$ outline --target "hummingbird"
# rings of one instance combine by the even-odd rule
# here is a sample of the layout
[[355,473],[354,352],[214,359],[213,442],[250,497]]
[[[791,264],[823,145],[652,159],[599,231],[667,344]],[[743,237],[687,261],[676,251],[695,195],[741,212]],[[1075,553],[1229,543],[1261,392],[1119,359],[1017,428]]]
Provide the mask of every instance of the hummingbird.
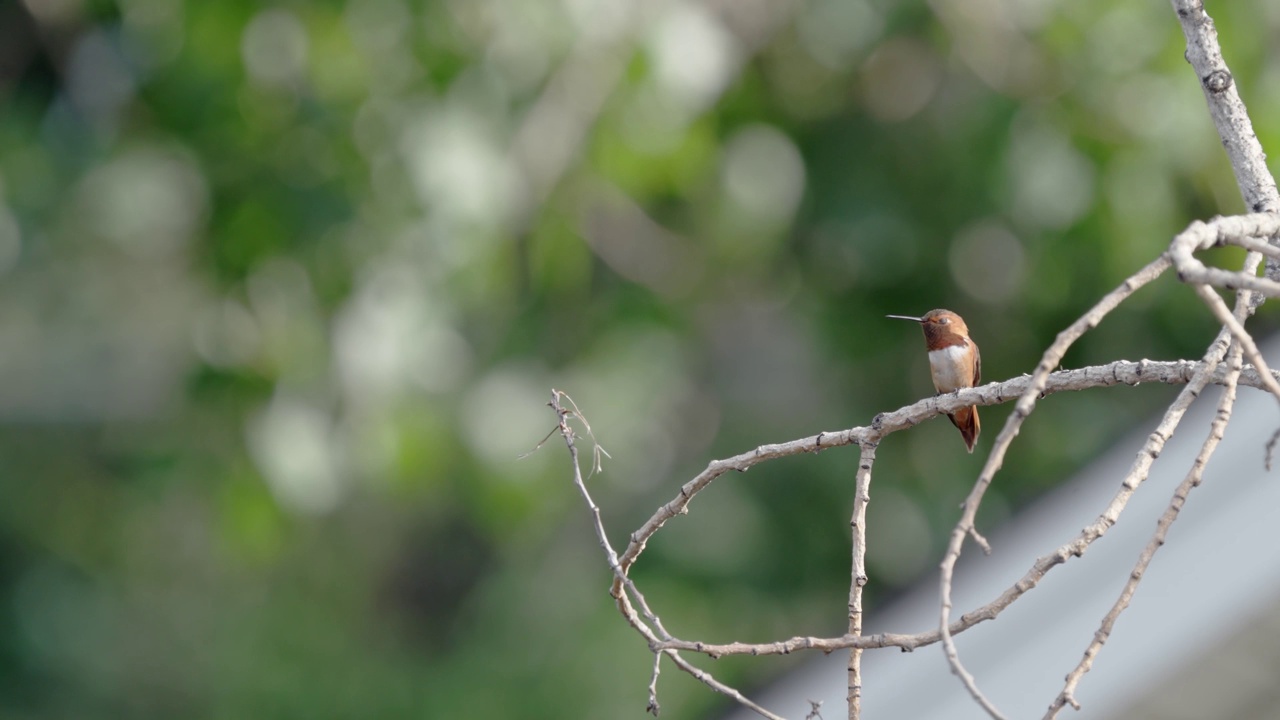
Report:
[[[919,322],[924,332],[929,357],[931,376],[936,390],[940,394],[978,385],[981,377],[981,365],[979,348],[969,335],[967,325],[959,315],[946,309],[935,309],[920,317],[889,315],[885,317]],[[977,406],[969,406],[947,415],[952,423],[959,429],[968,450],[972,454],[980,429]]]

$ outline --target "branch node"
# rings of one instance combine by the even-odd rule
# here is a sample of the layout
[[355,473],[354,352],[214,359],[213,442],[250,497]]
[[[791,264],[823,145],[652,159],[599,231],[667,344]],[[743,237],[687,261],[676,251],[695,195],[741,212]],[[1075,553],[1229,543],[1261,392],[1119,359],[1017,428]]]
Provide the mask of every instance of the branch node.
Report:
[[975,527],[971,526],[967,529],[976,544],[983,550],[984,554],[988,555],[992,555],[992,549],[988,541],[977,531]]
[[1269,472],[1272,468],[1276,446],[1278,441],[1280,441],[1280,429],[1277,429],[1265,445],[1265,459],[1264,461],[1265,469]]
[[1203,83],[1208,91],[1214,94],[1219,94],[1231,87],[1233,80],[1231,74],[1225,70],[1216,70],[1203,79]]

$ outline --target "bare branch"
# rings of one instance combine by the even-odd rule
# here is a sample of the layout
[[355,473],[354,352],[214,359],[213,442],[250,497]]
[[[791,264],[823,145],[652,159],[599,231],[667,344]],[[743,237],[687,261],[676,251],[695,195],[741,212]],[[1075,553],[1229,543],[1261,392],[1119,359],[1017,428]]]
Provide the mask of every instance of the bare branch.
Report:
[[[1119,597],[1047,713],[1052,718],[1067,704],[1078,707],[1074,693],[1130,599],[1220,440],[1230,418],[1238,383],[1267,389],[1280,400],[1280,387],[1242,323],[1264,296],[1280,295],[1280,250],[1270,244],[1280,233],[1280,195],[1219,47],[1213,23],[1198,0],[1171,0],[1188,41],[1187,59],[1195,69],[1248,209],[1256,214],[1193,223],[1173,240],[1165,253],[1107,295],[1056,338],[1031,375],[930,398],[875,417],[870,425],[762,446],[750,452],[710,463],[630,537],[626,551],[617,556],[606,538],[599,511],[585,488],[568,419],[571,415],[591,429],[567,395],[554,390],[552,403],[573,461],[575,482],[593,515],[594,528],[614,576],[611,591],[623,616],[648,642],[655,659],[649,689],[649,711],[658,714],[657,685],[663,655],[697,679],[767,718],[777,717],[688,662],[678,651],[687,650],[715,657],[728,654],[782,654],[805,649],[849,649],[848,682],[849,718],[860,717],[862,690],[861,653],[866,648],[896,646],[905,650],[940,641],[952,670],[991,717],[1002,717],[961,663],[953,636],[997,615],[1040,582],[1050,569],[1082,554],[1114,525],[1198,395],[1210,382],[1228,386],[1201,452],[1170,502]],[[627,573],[650,539],[670,518],[686,513],[694,497],[715,479],[731,470],[743,472],[766,460],[853,444],[861,446],[852,517],[852,568],[847,635],[837,638],[798,637],[774,643],[714,645],[675,639],[665,629]],[[979,505],[1012,442],[1041,397],[1054,392],[1141,382],[1185,384],[1135,458],[1110,503],[1077,537],[1036,561],[1025,575],[996,599],[951,622],[951,595],[955,567],[967,536],[989,551],[974,522]],[[863,587],[867,581],[865,528],[872,468],[878,443],[887,435],[965,406],[1002,403],[1017,400],[964,504],[940,566],[940,610],[936,630],[912,635],[863,635]],[[1134,292],[1173,266],[1180,281],[1191,285],[1224,327],[1198,362],[1115,362],[1105,366],[1054,372],[1068,348]],[[517,142],[518,155],[536,178],[540,196],[554,185],[621,72],[616,57],[589,96],[585,112],[566,127],[566,153],[546,153],[524,142]],[[567,93],[561,81],[530,116],[520,140],[541,136]],[[1195,255],[1206,248],[1229,243],[1248,250],[1242,272],[1206,266]],[[1237,290],[1234,315],[1213,287]],[[559,74],[566,78],[585,63],[577,55]],[[593,437],[593,472],[599,471],[603,450]],[[1255,275],[1263,254],[1268,258],[1266,278]],[[1230,346],[1228,367],[1218,367]],[[567,399],[573,410],[563,409],[560,398]],[[1242,357],[1253,365],[1242,368]]]
[[1270,258],[1276,259],[1280,259],[1280,248],[1272,245],[1266,242],[1249,237],[1241,237],[1233,240],[1232,243],[1252,252],[1257,252]]
[[[1233,342],[1228,357],[1228,372],[1226,386],[1208,435],[1189,471],[1174,493],[1169,505],[1161,516],[1155,533],[1142,552],[1119,597],[1103,619],[1100,627],[1076,668],[1068,675],[1062,691],[1049,707],[1044,720],[1055,719],[1067,703],[1077,710],[1081,707],[1073,694],[1084,674],[1090,670],[1094,659],[1110,635],[1118,617],[1128,606],[1156,552],[1164,545],[1168,532],[1192,490],[1201,484],[1204,468],[1223,437],[1235,403],[1237,386],[1235,382],[1241,368],[1241,345]],[[1238,303],[1238,312],[1243,312],[1248,303]]]
[[[1099,323],[1106,314],[1133,291],[1132,284],[1141,277],[1149,280],[1167,268],[1160,263],[1166,259],[1177,266],[1179,279],[1185,282],[1215,284],[1234,289],[1255,289],[1266,294],[1280,294],[1280,283],[1256,277],[1246,272],[1234,273],[1205,266],[1194,258],[1193,252],[1221,243],[1273,235],[1280,230],[1280,219],[1273,212],[1217,219],[1209,223],[1195,222],[1175,238],[1165,256],[1133,276],[1062,333],[1045,353],[1034,375],[1036,379],[1046,377],[1075,339]],[[975,534],[973,519],[987,487],[1003,462],[1003,455],[1036,403],[1035,393],[1028,391],[1020,400],[994,445],[987,462],[965,504],[965,509],[953,533],[941,570],[942,597],[939,626],[945,651],[953,669],[976,700],[994,717],[1000,717],[995,707],[981,695],[972,678],[963,667],[948,632],[952,575],[966,535]],[[1250,351],[1252,342],[1237,321],[1233,324],[1222,300],[1204,284],[1195,287],[1214,312],[1243,344],[1246,354],[1265,375],[1264,382],[1280,390],[1259,354]],[[1138,468],[1135,463],[1136,476],[1132,470],[1127,482],[1141,483],[1147,468]],[[1181,419],[1180,411],[1169,427],[1169,434]],[[1214,362],[1212,349],[1206,356],[1206,362]],[[1276,185],[1270,180],[1270,192],[1274,194]]]
[[[692,665],[673,649],[657,649],[657,645],[670,637],[648,605],[640,591],[619,565],[617,555],[607,538],[599,510],[586,487],[581,471],[574,431],[569,424],[569,417],[576,417],[590,433],[590,426],[567,393],[552,389],[552,399],[549,404],[557,414],[558,428],[565,441],[571,457],[574,483],[591,511],[595,532],[615,577],[615,587],[621,586],[621,591],[615,593],[619,608],[630,625],[646,639],[655,654],[655,667],[650,686],[651,694],[648,710],[657,715],[656,683],[659,670],[658,657],[664,654],[680,668],[712,689],[729,697],[762,716],[774,720],[784,720],[751,701],[735,689],[717,680],[709,673]],[[652,627],[641,620],[631,602],[632,596],[640,607],[645,619]],[[568,410],[560,403],[564,397],[574,409]],[[593,456],[598,463],[599,444],[593,448]]]
[[[1280,211],[1280,194],[1267,166],[1264,152],[1255,134],[1246,108],[1237,91],[1234,79],[1223,58],[1213,21],[1205,11],[1201,0],[1172,0],[1172,6],[1178,16],[1187,44],[1186,58],[1192,65],[1199,80],[1212,118],[1227,154],[1247,208],[1252,212]],[[1269,262],[1267,277],[1276,279],[1275,269]]]
[[[1223,325],[1216,347],[1228,331],[1235,340],[1230,349],[1227,386],[1210,431],[1195,462],[1159,522],[1156,533],[1141,556],[1118,600],[1108,613],[1079,665],[1067,678],[1065,687],[1049,708],[1046,718],[1054,718],[1067,702],[1078,709],[1074,689],[1109,635],[1116,619],[1127,606],[1156,550],[1160,547],[1191,489],[1200,483],[1204,466],[1224,433],[1235,398],[1235,378],[1242,352],[1255,362],[1268,389],[1280,399],[1276,384],[1242,323],[1248,313],[1265,299],[1262,294],[1250,299],[1249,288],[1268,295],[1276,295],[1280,266],[1276,250],[1254,238],[1274,237],[1278,228],[1274,214],[1230,219],[1218,219],[1209,224],[1195,224],[1172,242],[1168,254],[1177,267],[1179,280],[1190,283]],[[1213,120],[1229,158],[1246,206],[1255,213],[1280,210],[1280,196],[1247,112],[1221,53],[1215,27],[1200,0],[1171,0],[1187,39],[1187,58],[1196,70]],[[1226,240],[1249,250],[1242,272],[1237,274],[1205,266],[1192,256],[1194,251]],[[1209,288],[1210,284],[1238,290],[1235,315],[1227,311],[1225,302]],[[1260,254],[1268,256],[1266,280],[1255,278]],[[1213,230],[1220,234],[1216,239],[1192,236]],[[1274,438],[1268,445],[1268,465]]]
[[[1253,238],[1280,233],[1280,216],[1272,212],[1231,218],[1218,218],[1209,223],[1195,223],[1173,240],[1167,253],[1174,262],[1180,279],[1189,283],[1219,321],[1241,346],[1244,354],[1259,371],[1266,388],[1280,401],[1280,385],[1272,376],[1255,343],[1242,324],[1245,314],[1239,310],[1242,299],[1250,289],[1269,295],[1280,289],[1280,283],[1256,277],[1259,254],[1270,258],[1280,256],[1280,250]],[[1194,257],[1193,252],[1217,244],[1236,244],[1249,250],[1242,272],[1234,273],[1216,268],[1207,268]],[[1209,284],[1238,289],[1237,312],[1233,315],[1219,295],[1210,288]],[[1270,469],[1276,441],[1280,438],[1279,428],[1265,448],[1265,466]],[[1249,300],[1249,310],[1261,303]]]
[[1019,432],[1024,419],[1035,409],[1038,398],[1043,395],[1051,372],[1060,362],[1067,349],[1086,331],[1097,326],[1106,315],[1139,288],[1158,277],[1173,264],[1167,257],[1163,256],[1134,274],[1117,288],[1109,293],[1072,325],[1058,335],[1054,343],[1046,350],[1031,379],[1031,385],[1022,393],[995,442],[982,471],[965,501],[962,515],[952,532],[948,547],[941,564],[940,579],[941,606],[939,617],[939,628],[945,653],[954,673],[960,678],[972,696],[992,717],[1001,718],[1000,712],[983,696],[972,677],[959,661],[958,652],[950,633],[951,591],[955,565],[958,560],[965,537],[970,534],[980,502],[995,473],[1001,466],[1009,445]]
[[[656,644],[655,650],[676,649],[703,653],[711,657],[730,655],[783,655],[805,650],[817,650],[825,653],[857,647],[863,649],[894,647],[909,651],[938,642],[941,632],[934,630],[912,634],[886,633],[859,636],[850,634],[831,638],[800,636],[768,643],[732,643],[718,644],[672,638]],[[1046,383],[1044,393],[1049,395],[1060,391],[1146,382],[1186,384],[1207,364],[1184,361],[1164,362],[1143,361],[1135,362],[1122,361],[1108,365],[1052,373]],[[1100,517],[1100,522],[1085,528],[1077,538],[1035,561],[1027,573],[996,599],[965,614],[950,626],[950,633],[958,634],[982,622],[992,619],[1028,591],[1034,588],[1051,568],[1079,555],[1111,525],[1106,520],[1119,515],[1111,509]],[[938,412],[971,404],[996,404],[1019,396],[1031,380],[1027,375],[1012,380],[937,398],[931,398],[893,413],[896,419],[893,425],[881,425],[885,434],[917,424],[913,408],[933,400],[950,399]],[[720,462],[740,461],[748,467],[770,458],[811,451],[821,438],[823,448],[849,444],[827,439],[837,437],[840,433],[825,433],[782,444],[797,449],[783,454],[768,455],[761,448]],[[1256,388],[1262,384],[1255,371],[1247,367],[1241,373],[1240,384]],[[1225,384],[1228,372],[1224,367],[1205,374],[1206,384]],[[1149,442],[1142,454],[1159,454],[1159,449]],[[855,428],[848,432],[859,438],[868,428]],[[1123,504],[1128,496],[1113,499],[1110,505]],[[1163,446],[1163,434],[1157,436]]]
[[[829,431],[782,443],[762,445],[750,451],[709,463],[707,468],[682,486],[675,498],[662,506],[631,537],[629,546],[619,558],[625,571],[643,551],[649,538],[671,518],[685,513],[691,500],[715,479],[731,471],[744,472],[765,461],[855,444],[877,442],[890,434],[969,405],[996,405],[1020,398],[1034,386],[1034,378],[1025,375],[1004,381],[923,399],[894,411],[874,416],[871,425],[836,431]],[[1049,375],[1036,393],[1038,397],[1066,391],[1075,391],[1123,384],[1133,386],[1143,383],[1186,384],[1203,365],[1187,360],[1169,361],[1136,361],[1117,361],[1109,364],[1055,372]],[[1242,376],[1241,384],[1260,388],[1260,379],[1250,367]],[[1209,381],[1221,385],[1225,373],[1216,373]]]
[[[1101,627],[1075,670],[1067,676],[1063,690],[1050,706],[1046,718],[1055,717],[1066,702],[1078,710],[1080,706],[1074,695],[1074,690],[1109,636],[1118,616],[1128,605],[1155,552],[1163,545],[1169,528],[1175,520],[1191,489],[1200,484],[1204,467],[1223,436],[1234,405],[1237,384],[1241,371],[1242,343],[1238,340],[1229,345],[1227,374],[1225,380],[1226,389],[1220,403],[1208,436],[1186,477],[1175,493],[1170,505],[1158,523],[1156,531],[1140,558],[1117,602],[1104,618]],[[1235,311],[1229,318],[1237,326],[1255,307],[1249,290],[1241,289],[1237,294]],[[1255,274],[1261,261],[1261,252],[1249,251],[1244,261],[1242,273]],[[1206,358],[1213,358],[1229,336],[1228,328],[1224,326],[1206,354]],[[1272,443],[1268,443],[1268,470]],[[1212,294],[1205,286],[1196,286]]]
[[648,704],[646,708],[647,712],[651,713],[654,717],[658,717],[660,713],[660,705],[657,694],[657,684],[661,669],[661,661],[662,653],[655,651],[651,679],[648,687],[649,695]]
[[1215,316],[1242,347],[1244,353],[1259,371],[1264,383],[1264,387],[1280,401],[1280,384],[1272,375],[1252,338],[1237,319],[1233,316],[1220,296],[1206,285],[1194,285],[1196,292],[1206,303]]
[[1260,278],[1248,271],[1236,272],[1206,266],[1193,256],[1195,252],[1217,246],[1231,244],[1253,251],[1258,245],[1250,240],[1271,237],[1280,232],[1280,215],[1268,212],[1246,215],[1216,218],[1207,223],[1194,221],[1171,241],[1167,254],[1173,262],[1180,280],[1187,283],[1212,285],[1229,289],[1250,289],[1268,296],[1280,295],[1280,282],[1267,278]]
[[[693,650],[713,657],[725,654],[777,654],[802,649],[850,649],[849,692],[851,718],[860,711],[861,689],[860,652],[867,647],[899,646],[905,650],[941,640],[959,675],[964,672],[949,636],[993,617],[1040,581],[1046,571],[1083,551],[1113,525],[1185,411],[1206,384],[1225,382],[1228,372],[1215,366],[1226,348],[1226,331],[1214,342],[1202,363],[1186,362],[1118,361],[1108,365],[1049,373],[1075,339],[1095,325],[1122,300],[1178,262],[1194,273],[1204,268],[1194,258],[1194,251],[1222,243],[1242,244],[1277,227],[1276,215],[1260,214],[1193,224],[1172,243],[1168,253],[1130,278],[1063,333],[1044,355],[1036,374],[924,399],[893,412],[876,415],[871,425],[770,445],[724,460],[713,461],[632,536],[626,552],[618,557],[606,540],[598,509],[582,484],[579,488],[593,514],[597,533],[614,573],[612,592],[623,615],[648,641],[653,652],[667,655],[680,667],[714,688],[737,699],[742,696],[682,659],[676,650]],[[1014,435],[1039,398],[1055,392],[1142,382],[1189,383],[1135,461],[1119,492],[1105,511],[1073,541],[1037,561],[1024,578],[992,602],[950,624],[949,588],[944,594],[945,607],[937,631],[912,635],[861,636],[861,585],[866,583],[865,568],[859,569],[865,550],[865,517],[874,447],[887,435],[967,405],[990,405],[1017,399],[1019,403],[998,439],[983,473],[965,505],[965,511],[952,538],[953,546],[961,544],[966,535],[985,546],[972,521],[980,497]],[[669,518],[685,513],[694,496],[719,476],[731,470],[744,471],[765,460],[857,443],[863,447],[853,524],[855,557],[850,596],[850,632],[841,638],[795,638],[777,643],[716,645],[678,640],[667,633],[627,573],[649,539]],[[577,458],[567,420],[571,415],[583,422],[588,435],[592,432],[576,406],[567,411],[559,406],[559,390],[552,397],[577,469]],[[1265,376],[1250,368],[1241,374],[1241,383],[1256,387],[1280,386],[1264,365]],[[1207,268],[1231,276],[1232,287],[1248,288],[1247,275]],[[947,585],[960,549],[944,557],[943,568]],[[997,712],[977,691],[971,677],[960,676],[990,712]],[[601,449],[593,438],[593,471],[598,471]],[[651,687],[656,699],[656,672]],[[757,709],[743,697],[740,702]]]
[[664,651],[667,655],[677,666],[714,690],[729,697],[745,707],[770,720],[784,720],[786,719],[769,711],[745,697],[737,690],[718,681],[707,672],[694,666],[673,650]]
[[[868,579],[865,566],[866,542],[865,527],[872,468],[875,460],[876,444],[868,443],[861,445],[861,455],[855,479],[855,494],[851,519],[852,537],[852,566],[848,612],[848,636],[861,637],[863,621],[862,594]],[[861,648],[853,645],[850,649],[847,696],[849,720],[859,720],[861,709],[862,680],[861,671]]]

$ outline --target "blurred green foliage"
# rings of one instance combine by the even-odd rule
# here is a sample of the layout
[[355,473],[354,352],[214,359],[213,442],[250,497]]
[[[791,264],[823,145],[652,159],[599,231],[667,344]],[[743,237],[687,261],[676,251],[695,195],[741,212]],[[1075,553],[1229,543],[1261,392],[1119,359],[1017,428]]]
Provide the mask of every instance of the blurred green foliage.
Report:
[[[624,0],[232,2],[31,0],[0,6],[0,612],[0,714],[14,718],[641,717],[650,655],[607,598],[608,573],[557,442],[519,461],[552,426],[550,387],[569,391],[614,459],[590,481],[616,546],[710,458],[859,423],[932,392],[919,331],[882,316],[948,306],[964,315],[982,348],[986,380],[1028,372],[1054,334],[1163,247],[1188,220],[1242,209],[1171,12],[1161,4],[842,0],[789,3],[628,2]],[[684,638],[751,641],[842,631],[848,574],[848,518],[855,453],[841,449],[722,478],[653,540],[634,572],[671,630]],[[978,463],[944,420],[893,436],[881,446],[869,519],[870,608],[933,567]],[[1146,387],[1051,397],[1022,432],[979,518],[988,527],[1061,480],[1170,397],[1173,389]],[[1141,293],[1076,346],[1065,364],[1196,356],[1215,330],[1193,295],[1169,277]],[[1265,147],[1280,143],[1280,5],[1259,1],[1213,6],[1231,66]],[[664,717],[706,717],[723,700],[670,668],[661,681]],[[795,659],[725,660],[714,671],[748,688],[792,666]],[[1007,410],[983,410],[987,448]]]

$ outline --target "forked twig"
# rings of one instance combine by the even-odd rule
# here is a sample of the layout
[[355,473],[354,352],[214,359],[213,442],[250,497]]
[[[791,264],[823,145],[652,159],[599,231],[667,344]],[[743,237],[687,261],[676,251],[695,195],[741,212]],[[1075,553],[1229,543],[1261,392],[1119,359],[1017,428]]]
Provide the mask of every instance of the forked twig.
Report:
[[[1169,504],[1159,520],[1156,531],[1140,555],[1120,595],[1106,615],[1079,663],[1068,675],[1063,689],[1050,705],[1045,720],[1056,718],[1063,707],[1068,704],[1078,710],[1081,706],[1073,695],[1084,674],[1090,670],[1094,659],[1108,638],[1119,616],[1128,606],[1156,553],[1165,543],[1168,532],[1193,488],[1200,486],[1206,465],[1224,435],[1235,403],[1237,385],[1233,380],[1241,370],[1241,346],[1233,342],[1228,355],[1228,381],[1208,434],[1190,470],[1175,491]],[[1247,302],[1238,303],[1238,309],[1243,312],[1247,307]]]
[[1104,297],[1078,320],[1059,334],[1055,341],[1044,353],[1031,378],[1031,384],[1019,398],[1003,429],[997,437],[980,474],[964,504],[961,518],[952,531],[948,547],[941,564],[939,630],[945,653],[953,671],[962,681],[972,697],[993,717],[1002,718],[1000,712],[981,692],[972,676],[961,663],[950,631],[951,593],[955,565],[958,560],[964,540],[971,532],[978,507],[996,472],[1000,467],[1010,444],[1044,392],[1050,373],[1059,364],[1067,349],[1086,331],[1095,327],[1107,314],[1135,291],[1158,277],[1173,264],[1163,255],[1136,273]]
[[[576,419],[593,445],[588,478],[602,470],[605,453],[580,409],[567,394],[553,389],[551,406],[557,414],[557,427],[533,449],[541,448],[558,429],[572,459],[574,483],[592,513],[593,528],[613,574],[610,591],[627,622],[648,642],[654,661],[649,687],[649,713],[659,714],[657,686],[664,655],[683,671],[766,718],[778,717],[689,662],[680,651],[693,651],[713,657],[730,654],[782,654],[805,649],[849,649],[848,692],[850,718],[859,716],[862,698],[862,650],[893,646],[908,650],[939,641],[953,670],[976,701],[994,717],[1001,717],[960,661],[953,636],[999,614],[1038,584],[1050,569],[1080,555],[1114,525],[1195,399],[1210,382],[1227,385],[1223,400],[1198,457],[1174,495],[1121,594],[1045,717],[1055,717],[1064,705],[1079,707],[1073,694],[1125,608],[1188,495],[1197,484],[1230,419],[1237,383],[1262,387],[1280,399],[1280,387],[1243,325],[1251,307],[1268,295],[1280,295],[1280,250],[1265,242],[1280,234],[1279,194],[1219,47],[1213,24],[1199,0],[1171,0],[1187,39],[1187,57],[1194,67],[1248,208],[1256,214],[1194,223],[1174,239],[1167,252],[1112,291],[1057,337],[1031,375],[927,399],[876,417],[871,424],[771,445],[709,464],[633,534],[620,556],[608,541],[599,509],[586,488],[570,418]],[[766,460],[855,444],[861,447],[851,522],[852,560],[847,633],[839,638],[798,637],[773,643],[717,645],[676,639],[666,630],[628,573],[652,536],[671,518],[687,512],[692,499],[722,474],[745,471]],[[1136,457],[1108,506],[1077,537],[1036,561],[1025,575],[995,599],[952,622],[951,597],[955,567],[967,536],[989,553],[989,547],[975,525],[976,512],[1009,447],[1040,398],[1054,392],[1137,382],[1186,383]],[[878,443],[887,435],[968,405],[987,405],[1017,400],[964,504],[942,560],[939,579],[941,597],[937,628],[923,633],[862,635],[866,541],[865,530],[872,468]],[[1181,281],[1191,285],[1223,327],[1198,363],[1116,362],[1099,367],[1053,373],[1069,347],[1138,289],[1172,267]],[[604,84],[586,89],[582,112],[568,113],[570,124],[560,130],[569,153],[547,154],[535,141],[558,118],[566,99],[575,99],[574,71],[595,56],[585,51],[573,53],[530,114],[516,144],[516,155],[536,179],[534,197],[543,197],[557,182],[622,71],[621,57],[610,57]],[[1212,245],[1235,244],[1249,251],[1240,273],[1203,265],[1194,254]],[[1212,287],[1239,290],[1234,315]],[[1268,258],[1266,278],[1255,276],[1261,254]],[[819,717],[819,703],[813,703],[809,717]],[[1268,445],[1268,460],[1279,434]],[[1242,369],[1242,358],[1253,365]]]
[[[658,649],[657,644],[671,638],[632,580],[623,570],[605,532],[599,508],[593,500],[582,476],[574,432],[568,422],[571,416],[583,423],[595,447],[600,448],[591,432],[589,424],[572,399],[564,392],[552,388],[552,398],[549,404],[557,414],[557,425],[570,454],[575,486],[591,511],[593,527],[617,583],[621,583],[621,592],[615,594],[620,608],[630,625],[644,636],[655,654],[655,663],[650,685],[650,702],[647,709],[656,716],[659,708],[656,698],[656,685],[660,669],[657,658],[664,654],[680,668],[712,689],[729,697],[766,718],[784,720],[748,699],[735,689],[717,680],[709,673],[689,663],[675,649]],[[641,608],[639,615],[633,607],[631,597]],[[566,409],[560,401],[566,399],[573,410]],[[597,463],[600,455],[593,451],[593,456]]]
[[[1245,108],[1235,89],[1232,77],[1223,60],[1213,23],[1198,0],[1173,0],[1173,6],[1182,24],[1188,47],[1186,56],[1195,68],[1203,88],[1210,112],[1227,152],[1247,206],[1255,212],[1280,210],[1280,198]],[[962,518],[953,531],[947,553],[944,557],[940,580],[942,596],[939,627],[948,660],[971,694],[993,717],[1000,717],[999,712],[979,691],[971,676],[960,663],[948,627],[952,574],[964,540],[985,490],[1002,461],[1004,452],[1026,416],[1034,407],[1035,397],[1024,396],[1006,424],[966,503]],[[1270,280],[1235,276],[1201,265],[1204,278],[1189,281],[1202,283],[1221,280],[1224,287],[1255,289],[1274,294],[1278,286]],[[1206,355],[1207,361],[1228,330],[1244,345],[1243,337],[1247,335],[1222,318],[1224,306],[1214,311],[1224,323],[1224,330]],[[1203,293],[1208,292],[1221,304],[1221,298],[1199,284],[1196,291],[1213,307],[1214,303]],[[1275,278],[1280,271],[1276,263],[1268,263],[1268,278]],[[1165,255],[1172,260],[1185,260],[1191,253],[1175,258],[1175,248]],[[1258,257],[1252,252],[1245,265],[1256,267]],[[1188,282],[1185,266],[1179,263],[1179,278]],[[1045,368],[1043,360],[1035,375],[1046,375],[1052,366]],[[1264,374],[1269,385],[1275,383],[1261,364],[1257,369]],[[1190,385],[1180,396],[1180,400],[1191,391]],[[1045,361],[1051,358],[1052,347],[1045,355]]]
[[[732,469],[743,471],[769,459],[814,452],[819,449],[878,441],[887,435],[967,405],[994,405],[1020,397],[1033,383],[1029,375],[952,394],[927,398],[897,410],[879,415],[873,424],[842,431],[825,432],[780,444],[762,446],[737,456],[713,462],[705,472],[686,485],[676,498],[688,502],[711,481],[691,489],[693,483],[716,471],[716,477]],[[1207,383],[1225,384],[1226,372],[1201,361],[1117,361],[1106,365],[1059,371],[1050,374],[1042,392],[1046,397],[1055,393],[1121,385],[1137,385],[1142,383],[1185,384],[1203,372]],[[809,649],[827,652],[859,646],[863,648],[896,647],[907,651],[938,642],[939,633],[937,629],[914,634],[885,633],[854,638],[847,635],[831,638],[797,637],[775,642],[754,644],[739,643],[717,644],[675,639],[661,641],[657,648],[698,651],[713,657],[736,654],[762,655],[783,654]],[[964,615],[952,625],[952,633],[961,632],[983,621],[992,619],[1013,600],[1035,585],[1046,570],[1078,553],[1073,542],[1037,560],[1028,573],[998,598]],[[1262,380],[1255,370],[1246,366],[1240,378],[1240,384],[1256,388],[1262,387]],[[661,513],[645,523],[645,527],[655,524]]]

